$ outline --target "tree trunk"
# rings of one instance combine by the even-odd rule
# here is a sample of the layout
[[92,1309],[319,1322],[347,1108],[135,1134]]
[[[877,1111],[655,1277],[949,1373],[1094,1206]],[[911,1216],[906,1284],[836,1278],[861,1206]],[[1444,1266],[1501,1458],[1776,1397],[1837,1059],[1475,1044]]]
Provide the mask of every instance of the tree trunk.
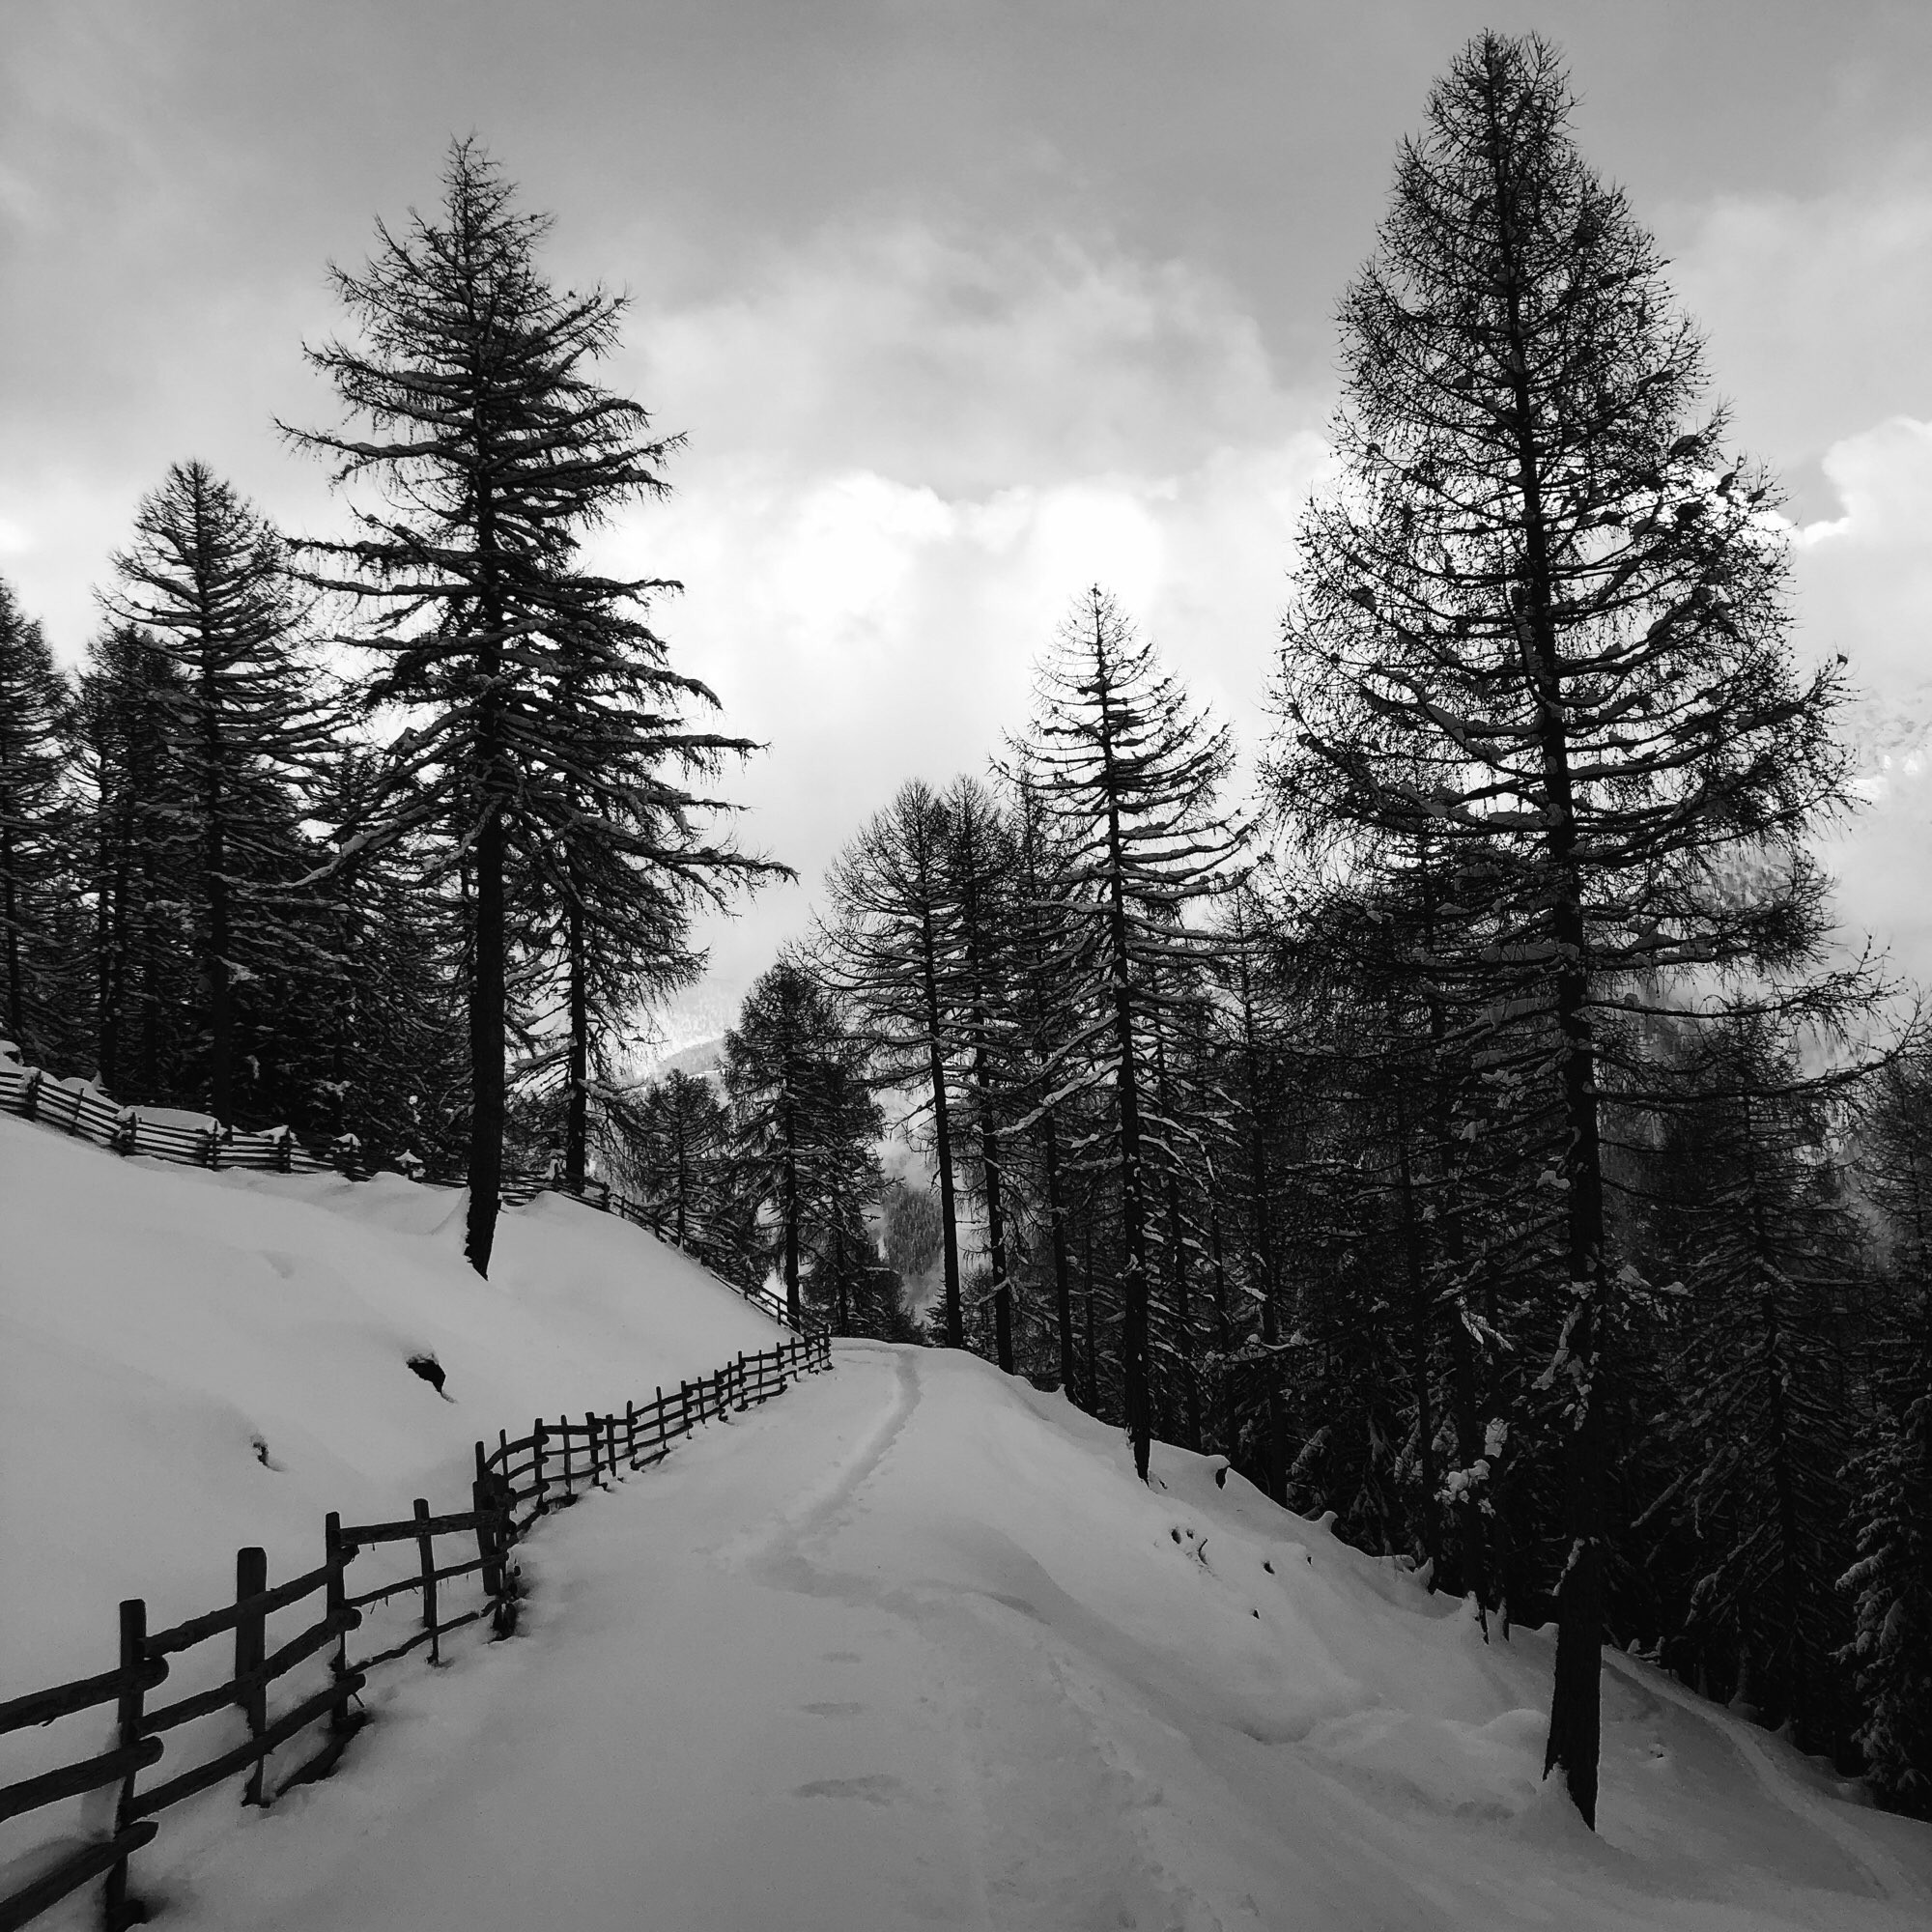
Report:
[[209,1111],[223,1123],[232,1125],[237,1118],[234,1086],[234,1030],[228,961],[231,940],[230,901],[222,821],[225,806],[216,761],[220,751],[212,678],[205,673],[203,694],[204,755],[209,762],[204,791],[204,890],[206,897],[207,937],[204,958],[211,1040]]
[[[1076,1392],[1075,1350],[1067,1246],[1058,1156],[1057,1132],[1050,1110],[1042,1118],[1042,1151],[1054,1275],[1056,1318],[1062,1387],[1071,1400]],[[1092,1407],[1093,1394],[1091,1387],[1086,1391],[1086,1406]]]
[[582,915],[580,906],[572,905],[567,916],[568,975],[568,1085],[563,1176],[568,1189],[581,1195],[586,1177],[588,1057],[588,974]]
[[1237,975],[1243,1036],[1243,1072],[1247,1100],[1250,1179],[1249,1251],[1250,1272],[1261,1284],[1261,1335],[1265,1353],[1264,1411],[1264,1485],[1272,1501],[1285,1506],[1287,1498],[1287,1417],[1282,1398],[1280,1361],[1281,1327],[1278,1281],[1269,1198],[1268,1145],[1261,1109],[1263,1074],[1248,954],[1248,933],[1244,923],[1237,934]]
[[1009,1272],[1000,1173],[1001,1154],[997,1130],[990,1125],[983,1125],[981,1140],[982,1166],[984,1171],[988,1223],[989,1264],[994,1283],[996,1359],[998,1367],[1009,1375],[1015,1373],[1012,1296]]
[[929,1072],[934,1097],[935,1157],[939,1180],[942,1225],[944,1283],[944,1315],[947,1347],[964,1348],[955,1199],[945,1066],[934,1020],[935,1029],[929,1040]]
[[1399,1186],[1409,1305],[1410,1370],[1415,1406],[1421,1495],[1419,1512],[1424,1558],[1429,1564],[1432,1589],[1437,1580],[1441,1554],[1438,1527],[1438,1479],[1435,1457],[1434,1406],[1432,1400],[1433,1312],[1406,1122],[1399,1122]]
[[505,1063],[507,927],[504,870],[504,831],[494,797],[475,845],[475,894],[473,905],[473,953],[469,1022],[471,1106],[467,1179],[469,1188],[466,1255],[479,1275],[487,1277],[499,1208],[507,1089]]
[[0,921],[4,921],[7,949],[8,987],[8,1026],[10,1035],[18,1045],[23,1056],[29,1052],[25,1025],[24,978],[20,950],[14,835],[11,827],[0,829]]
[[1507,173],[1505,130],[1492,118],[1491,154],[1506,322],[1498,353],[1511,385],[1508,432],[1513,440],[1523,546],[1515,619],[1522,671],[1538,711],[1551,933],[1559,959],[1554,1001],[1565,1147],[1567,1311],[1558,1376],[1570,1394],[1563,1488],[1567,1556],[1557,1591],[1558,1636],[1545,1773],[1561,1768],[1570,1796],[1586,1824],[1594,1830],[1599,1775],[1604,1580],[1605,1429],[1600,1321],[1607,1285],[1604,1252],[1605,1215],[1594,1046],[1588,1013],[1591,970],[1580,879],[1577,870],[1575,808],[1548,526],[1543,502],[1540,427],[1529,376],[1539,346],[1529,341],[1521,315],[1525,281],[1516,256],[1520,184]]
[[784,1235],[783,1266],[788,1316],[794,1328],[802,1324],[800,1213],[796,1130],[791,1105],[788,1100],[781,1113],[783,1139],[782,1183],[783,1199],[782,1205]]

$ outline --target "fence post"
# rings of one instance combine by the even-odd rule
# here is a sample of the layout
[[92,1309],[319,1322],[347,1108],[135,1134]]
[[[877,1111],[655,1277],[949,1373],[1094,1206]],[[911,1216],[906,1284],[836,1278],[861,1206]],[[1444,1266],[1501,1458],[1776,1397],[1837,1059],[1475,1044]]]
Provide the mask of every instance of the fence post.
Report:
[[618,1465],[618,1456],[616,1436],[616,1419],[614,1412],[605,1417],[607,1454],[611,1480],[613,1487],[620,1479]]
[[534,1500],[534,1514],[541,1514],[546,1510],[548,1481],[544,1471],[545,1454],[545,1427],[540,1417],[533,1422],[532,1437]]
[[627,1400],[626,1418],[626,1461],[628,1468],[634,1472],[637,1468],[636,1438],[636,1406],[634,1402]]
[[[120,1605],[120,1689],[117,1711],[117,1744],[123,1750],[140,1744],[146,1683],[146,1608],[144,1599],[124,1600]],[[128,1861],[125,1856],[107,1871],[103,1900],[103,1916],[106,1932],[122,1932],[147,1916],[128,1899]],[[117,1838],[128,1829],[138,1769],[130,1768],[124,1776],[117,1800],[114,1833]]]
[[[349,1675],[346,1568],[350,1557],[343,1543],[339,1512],[328,1512],[325,1520],[325,1557],[327,1570],[326,1604],[328,1616],[342,1620],[330,1667],[333,1680],[339,1690]],[[345,1738],[353,1728],[348,1708],[349,1691],[343,1690],[329,1712],[328,1729],[334,1738]]]
[[478,1519],[476,1528],[483,1590],[500,1610],[501,1576],[500,1541],[497,1534],[497,1504],[493,1496],[486,1450],[483,1441],[479,1440],[474,1444],[475,1473],[472,1489],[472,1508]]
[[[266,1614],[260,1607],[241,1609],[235,1632],[235,1677],[240,1680],[255,1677],[254,1683],[241,1682],[237,1703],[245,1716],[251,1739],[258,1740],[266,1728],[267,1685],[259,1677],[266,1654]],[[267,1589],[266,1550],[259,1547],[246,1547],[237,1551],[236,1597],[238,1607],[261,1597]],[[253,1763],[243,1794],[243,1804],[264,1805],[265,1756],[258,1756]]]
[[687,1380],[682,1380],[680,1385],[681,1434],[689,1435],[692,1429],[691,1410],[691,1383]]
[[440,1662],[440,1637],[433,1538],[423,1526],[430,1520],[430,1510],[426,1499],[419,1497],[413,1500],[413,1513],[418,1528],[416,1540],[419,1551],[425,1625],[430,1634],[429,1662],[433,1666]]
[[586,1444],[589,1465],[588,1478],[589,1486],[596,1489],[602,1480],[602,1459],[599,1452],[599,1420],[593,1411],[585,1411]]

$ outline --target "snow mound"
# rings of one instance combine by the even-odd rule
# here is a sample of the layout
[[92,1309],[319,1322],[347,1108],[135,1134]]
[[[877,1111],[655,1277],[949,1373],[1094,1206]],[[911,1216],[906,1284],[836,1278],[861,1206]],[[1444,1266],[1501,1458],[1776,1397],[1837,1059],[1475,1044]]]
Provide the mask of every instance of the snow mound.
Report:
[[[461,1257],[464,1195],[382,1175],[369,1181],[206,1171],[112,1156],[24,1122],[0,1117],[0,1613],[7,1634],[4,1696],[111,1666],[119,1599],[145,1596],[156,1628],[227,1602],[239,1546],[265,1546],[272,1581],[319,1562],[324,1513],[334,1508],[349,1521],[393,1518],[420,1494],[440,1508],[468,1508],[474,1440],[526,1432],[535,1416],[611,1410],[773,1344],[776,1326],[693,1262],[628,1224],[551,1194],[502,1216],[490,1281],[479,1281]],[[411,1356],[433,1357],[445,1373],[444,1398],[408,1366]]]

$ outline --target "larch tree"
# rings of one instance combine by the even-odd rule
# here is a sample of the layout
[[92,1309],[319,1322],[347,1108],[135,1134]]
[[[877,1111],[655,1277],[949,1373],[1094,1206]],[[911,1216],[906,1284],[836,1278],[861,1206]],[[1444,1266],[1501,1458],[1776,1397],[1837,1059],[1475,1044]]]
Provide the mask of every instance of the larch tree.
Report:
[[297,839],[300,795],[327,742],[326,716],[303,643],[304,604],[289,575],[283,540],[236,490],[197,460],[172,466],[161,485],[139,503],[131,545],[113,557],[114,581],[100,595],[111,619],[139,627],[167,657],[176,675],[163,689],[171,754],[181,780],[178,827],[192,878],[194,923],[208,1047],[205,1091],[209,1111],[227,1123],[238,1117],[242,1044],[237,989],[251,981],[285,982],[307,964],[307,946],[288,904],[290,888],[303,867]]
[[57,1030],[53,952],[56,895],[66,842],[65,759],[59,732],[70,696],[39,624],[22,613],[11,588],[0,581],[0,948],[4,948],[4,1004],[0,1024],[25,1055],[48,1055]]
[[724,1075],[746,1189],[770,1213],[770,1254],[783,1284],[788,1311],[795,1323],[803,1313],[807,1263],[844,1255],[855,1211],[875,1195],[879,1184],[874,1145],[883,1123],[867,1079],[866,1045],[850,1030],[835,997],[802,959],[784,955],[753,984],[724,1045]]
[[[1003,773],[1012,838],[1008,939],[1009,1023],[1025,1104],[1023,1115],[1037,1151],[1039,1216],[1044,1221],[1051,1276],[1059,1383],[1071,1399],[1083,1386],[1078,1367],[1072,1300],[1068,1180],[1061,1105],[1053,1074],[1056,1057],[1073,1020],[1075,1006],[1071,988],[1053,970],[1069,937],[1062,912],[1061,856],[1053,821],[1027,761],[1021,757]],[[1090,1406],[1094,1398],[1090,1386],[1083,1397]]]
[[1012,1114],[1015,1086],[1013,1011],[1018,992],[1012,980],[1012,898],[1016,862],[1012,837],[995,796],[977,779],[962,776],[950,787],[943,800],[946,828],[944,870],[957,929],[956,996],[952,1019],[967,1102],[966,1117],[975,1134],[980,1198],[985,1209],[989,1288],[993,1303],[995,1360],[1004,1373],[1015,1373],[1013,1289],[1009,1223],[1012,1202],[1002,1137]]
[[1804,974],[1820,941],[1823,879],[1802,844],[1807,826],[1842,797],[1845,763],[1831,735],[1836,675],[1797,676],[1785,643],[1774,483],[1726,453],[1723,412],[1699,412],[1706,382],[1700,338],[1674,307],[1659,253],[1619,192],[1586,164],[1570,130],[1573,98],[1557,54],[1540,38],[1484,34],[1464,47],[1430,97],[1423,134],[1404,144],[1377,251],[1341,304],[1346,394],[1335,431],[1343,480],[1306,515],[1281,689],[1286,731],[1274,777],[1294,810],[1350,828],[1370,855],[1430,838],[1453,861],[1486,867],[1485,900],[1460,925],[1463,983],[1517,1054],[1524,1093],[1548,1102],[1560,1222],[1548,1275],[1562,1326],[1550,1376],[1563,1403],[1566,1556],[1557,1596],[1558,1645],[1547,1756],[1586,1822],[1596,1818],[1604,1594],[1606,1338],[1617,1270],[1607,1250],[1600,1103],[1621,1015],[1686,975]]
[[1148,1478],[1152,1418],[1150,1360],[1150,1238],[1153,1182],[1150,1173],[1148,1072],[1155,1015],[1176,997],[1161,988],[1175,970],[1192,970],[1213,948],[1203,927],[1185,920],[1228,888],[1244,836],[1219,802],[1234,755],[1230,734],[1200,712],[1107,593],[1095,586],[1080,598],[1038,673],[1035,712],[1023,754],[1064,848],[1058,901],[1069,937],[1055,969],[1077,979],[1083,993],[1081,1017],[1049,1063],[1059,1094],[1104,1087],[1114,1102],[1106,1147],[1098,1152],[1118,1182],[1122,1250],[1121,1364],[1125,1424],[1138,1475]]
[[151,1103],[185,1101],[182,1014],[192,1007],[193,961],[181,938],[191,894],[178,828],[189,807],[167,722],[177,711],[179,675],[167,654],[138,625],[113,625],[91,642],[69,721],[86,846],[80,865],[95,909],[93,994],[94,1046],[99,1080],[108,1093]]
[[965,1346],[960,1274],[952,1057],[960,994],[958,909],[948,869],[950,828],[946,802],[922,781],[913,780],[861,830],[827,872],[828,915],[818,950],[825,974],[850,1007],[864,1034],[877,1084],[919,1095],[915,1111],[929,1120],[941,1209],[944,1333],[948,1347]]
[[1854,1670],[1863,1704],[1858,1738],[1867,1780],[1885,1804],[1912,1815],[1932,1820],[1932,1061],[1922,1047],[1890,1063],[1874,1085],[1860,1164],[1866,1189],[1883,1215],[1889,1246],[1889,1297],[1880,1336],[1884,1350],[1871,1412],[1849,1468],[1856,1557],[1838,1583],[1851,1605],[1855,1624],[1840,1660]]
[[581,1179],[596,1027],[619,1024],[629,1002],[690,972],[689,915],[767,867],[704,833],[718,802],[691,786],[753,746],[684,723],[687,710],[717,708],[709,689],[673,668],[648,616],[670,581],[600,576],[582,557],[584,535],[630,503],[666,493],[662,468],[682,439],[655,435],[644,408],[599,385],[594,365],[613,349],[626,301],[601,289],[557,291],[536,262],[549,218],[517,209],[514,187],[472,139],[449,149],[439,214],[378,230],[377,249],[363,271],[333,270],[334,286],[360,334],[309,352],[341,399],[349,427],[287,433],[331,464],[337,484],[376,483],[381,505],[356,508],[355,536],[305,545],[311,580],[369,613],[345,639],[377,656],[360,695],[368,710],[402,718],[339,863],[414,833],[427,838],[436,870],[461,876],[469,925],[469,1260],[487,1274],[502,1173],[513,950],[541,953],[562,990],[569,1094],[566,1166]]

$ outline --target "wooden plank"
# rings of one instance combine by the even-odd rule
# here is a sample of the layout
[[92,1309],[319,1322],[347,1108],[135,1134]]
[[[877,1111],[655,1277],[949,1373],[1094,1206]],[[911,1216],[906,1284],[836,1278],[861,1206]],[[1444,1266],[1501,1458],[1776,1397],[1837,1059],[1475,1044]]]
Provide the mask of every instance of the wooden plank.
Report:
[[81,1847],[14,1893],[0,1902],[0,1932],[16,1932],[67,1895],[122,1863],[132,1853],[152,1841],[159,1828],[152,1821],[138,1821],[113,1836]]
[[[121,1693],[125,1680],[119,1667],[113,1670],[0,1703],[0,1734],[42,1724],[115,1700]],[[143,1689],[153,1689],[164,1680],[169,1670],[164,1659],[156,1658],[143,1667]]]
[[189,1620],[148,1638],[149,1655],[163,1655],[178,1652],[235,1628],[244,1614],[259,1614],[265,1617],[327,1587],[329,1573],[327,1565],[261,1594],[259,1602],[237,1603]]
[[421,1577],[413,1575],[347,1599],[348,1606],[357,1610],[385,1602],[396,1596],[421,1589]]
[[265,1688],[342,1634],[358,1627],[362,1620],[357,1609],[346,1605],[285,1644],[262,1662],[251,1683],[238,1678],[148,1713],[142,1722],[142,1734],[156,1734],[225,1709],[254,1689]]
[[[340,1533],[346,1545],[372,1547],[390,1542],[413,1541],[426,1532],[431,1537],[455,1534],[473,1534],[475,1523],[474,1511],[440,1517],[403,1520],[391,1522],[343,1526]],[[323,1571],[315,1574],[319,1581],[326,1575]]]
[[266,1728],[263,1734],[207,1763],[136,1796],[132,1809],[135,1818],[149,1817],[255,1763],[333,1708],[343,1696],[361,1690],[366,1680],[360,1670],[353,1670],[347,1678],[300,1703]]
[[164,1747],[159,1738],[150,1738],[0,1788],[0,1820],[19,1815],[64,1799],[95,1791],[123,1778],[128,1773],[157,1761]]
[[406,1640],[384,1651],[354,1662],[352,1670],[364,1676],[381,1665],[400,1658],[430,1640],[431,1633],[429,1629],[419,1629]]

